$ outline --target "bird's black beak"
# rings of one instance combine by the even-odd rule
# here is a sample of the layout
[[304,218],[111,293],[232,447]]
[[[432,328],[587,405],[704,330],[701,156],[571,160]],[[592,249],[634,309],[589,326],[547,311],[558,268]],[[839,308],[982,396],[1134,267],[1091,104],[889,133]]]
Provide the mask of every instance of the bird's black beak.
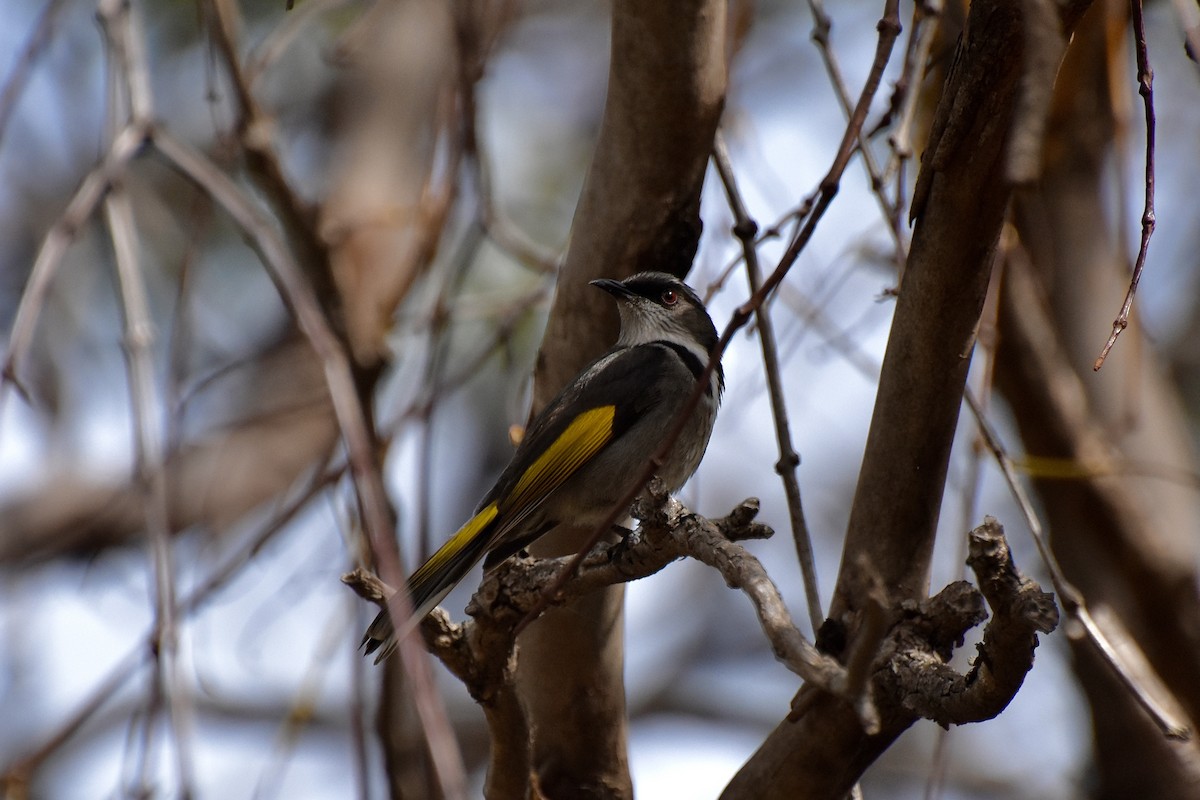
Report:
[[600,288],[617,298],[629,298],[635,294],[622,283],[622,282],[610,279],[597,279],[590,281],[590,285]]

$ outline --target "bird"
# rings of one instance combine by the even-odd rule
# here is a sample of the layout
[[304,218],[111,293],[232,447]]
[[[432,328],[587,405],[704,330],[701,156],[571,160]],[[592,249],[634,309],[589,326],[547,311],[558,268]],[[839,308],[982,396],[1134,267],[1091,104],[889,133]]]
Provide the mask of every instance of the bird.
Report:
[[[664,441],[716,350],[719,337],[702,300],[691,287],[671,274],[648,270],[622,280],[598,279],[589,283],[611,295],[616,301],[621,326],[616,343],[565,386],[530,423],[511,460],[470,519],[411,575],[406,586],[414,613],[400,633],[404,636],[429,614],[481,559],[487,573],[559,524],[593,528],[602,524]],[[697,469],[706,451],[724,388],[724,373],[718,358],[700,400],[657,473],[669,491],[677,491]],[[369,626],[360,646],[379,663],[397,649],[397,637],[386,607]]]

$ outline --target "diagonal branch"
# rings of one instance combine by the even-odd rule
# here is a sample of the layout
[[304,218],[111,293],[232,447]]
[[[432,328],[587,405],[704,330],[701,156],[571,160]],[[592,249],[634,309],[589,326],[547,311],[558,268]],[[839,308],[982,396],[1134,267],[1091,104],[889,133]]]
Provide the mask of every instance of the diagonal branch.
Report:
[[3,363],[0,367],[0,407],[7,395],[6,389],[12,385],[25,396],[18,374],[22,361],[27,355],[48,291],[67,250],[78,235],[80,230],[95,213],[112,184],[121,177],[128,165],[141,151],[148,137],[148,128],[143,124],[132,124],[121,129],[116,135],[100,163],[87,174],[65,209],[44,238],[18,306]]
[[[915,190],[911,216],[916,222],[909,260],[902,279],[846,538],[845,551],[825,632],[835,649],[852,640],[871,601],[873,587],[882,585],[889,609],[927,597],[929,564],[949,460],[977,326],[990,277],[993,255],[1011,190],[1003,171],[1020,70],[1023,22],[1019,7],[1014,3],[978,0],[970,5],[968,23],[937,110]],[[882,731],[879,736],[865,737],[853,716],[831,699],[817,697],[796,722],[782,722],[726,789],[726,797],[835,797],[849,790],[863,770],[913,721],[910,713],[881,704]],[[1078,1],[1061,8],[1062,29],[1069,34],[1086,4]]]
[[[349,357],[331,328],[307,280],[282,240],[235,183],[192,148],[159,129],[153,139],[158,150],[174,167],[210,194],[249,236],[300,328],[320,358],[346,448],[354,485],[360,499],[365,530],[375,552],[380,555],[380,569],[386,581],[399,586],[405,574],[391,543],[391,519],[368,428],[357,393]],[[464,796],[465,779],[456,742],[433,684],[429,666],[422,649],[413,637],[405,636],[398,642],[401,658],[414,683],[414,698],[438,766],[438,776],[448,797]],[[394,617],[401,619],[411,615],[407,598],[401,593],[392,598]]]

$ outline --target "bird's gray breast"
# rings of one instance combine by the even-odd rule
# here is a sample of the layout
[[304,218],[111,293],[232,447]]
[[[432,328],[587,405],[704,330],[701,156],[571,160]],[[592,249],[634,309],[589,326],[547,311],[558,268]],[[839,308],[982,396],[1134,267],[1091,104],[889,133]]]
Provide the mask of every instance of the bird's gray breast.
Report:
[[[646,454],[647,459],[661,448],[664,438],[671,434],[692,395],[696,381],[704,367],[695,354],[677,345],[669,343],[647,345],[664,350],[661,373],[653,390],[659,401],[654,412],[647,415],[647,428],[656,438],[655,444]],[[685,424],[658,472],[658,476],[672,492],[678,490],[695,471],[703,458],[714,423],[719,400],[719,379],[714,374],[708,391],[702,393],[698,406],[687,415]]]

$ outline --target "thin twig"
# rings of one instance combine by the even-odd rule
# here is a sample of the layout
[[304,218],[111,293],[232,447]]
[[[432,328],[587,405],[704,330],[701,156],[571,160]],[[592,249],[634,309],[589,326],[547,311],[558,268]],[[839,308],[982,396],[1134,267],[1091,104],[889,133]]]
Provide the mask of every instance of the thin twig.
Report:
[[1149,242],[1156,224],[1154,200],[1155,192],[1155,142],[1156,120],[1153,99],[1153,71],[1149,63],[1142,0],[1130,0],[1132,27],[1134,37],[1138,77],[1139,93],[1143,98],[1146,130],[1144,207],[1141,219],[1141,235],[1139,247],[1129,287],[1109,337],[1093,365],[1094,370],[1100,370],[1121,332],[1127,327],[1134,298],[1145,264]]
[[[1136,676],[1113,641],[1114,636],[1123,643],[1122,651],[1141,652],[1114,617],[1108,619],[1107,632],[1097,625],[1080,593],[1066,578],[1049,546],[1044,530],[1031,499],[1018,479],[1013,463],[978,401],[969,390],[964,396],[987,446],[1000,468],[1010,492],[1018,504],[1064,611],[1077,630],[1082,630],[1086,637],[1121,682],[1166,736],[1182,740],[1190,737],[1190,730],[1182,714],[1166,706],[1159,698],[1171,696],[1152,670],[1143,670],[1141,676]],[[1148,683],[1154,687],[1150,690],[1144,686]]]
[[897,82],[896,91],[901,95],[892,102],[900,107],[897,124],[887,138],[893,153],[885,169],[885,179],[892,177],[901,164],[911,159],[914,154],[912,142],[912,129],[921,87],[924,79],[942,11],[942,0],[928,0],[914,4],[913,22],[910,32],[910,44],[900,78]]
[[[367,729],[367,661],[362,658],[358,649],[347,649],[347,656],[351,661],[347,668],[351,675],[348,710],[353,771],[357,793],[356,800],[368,800],[371,796],[370,785],[370,759]],[[362,608],[361,604],[355,603],[356,612],[352,617],[355,621],[355,630],[363,630],[368,622],[358,610]]]
[[803,227],[797,232],[777,267],[750,298],[737,308],[721,335],[703,371],[698,377],[692,392],[659,447],[625,493],[596,528],[590,538],[553,583],[548,585],[538,605],[531,610],[517,627],[518,633],[541,614],[579,567],[588,552],[629,509],[633,501],[661,466],[706,391],[717,364],[735,333],[746,325],[754,312],[776,288],[796,261],[837,192],[840,180],[853,153],[872,98],[877,90],[894,43],[899,33],[898,0],[886,0],[884,15],[878,25],[879,39],[871,69],[834,161],[821,183],[814,206]]
[[[141,668],[152,657],[155,644],[162,636],[157,620],[98,685],[76,711],[56,728],[43,743],[27,754],[11,762],[0,776],[0,786],[8,791],[10,787],[27,785],[37,768],[53,755],[133,679],[137,677]],[[345,466],[336,466],[319,473],[252,538],[234,553],[203,582],[190,592],[179,604],[175,612],[176,619],[185,618],[202,608],[215,594],[254,562],[253,555],[282,530],[321,492],[338,480],[345,472]],[[18,796],[8,792],[5,797]]]
[[[811,202],[806,205],[802,205],[787,211],[770,226],[758,234],[754,241],[756,247],[770,240],[781,239],[784,235],[784,227],[790,224],[794,227],[799,225],[811,210]],[[744,260],[744,252],[739,250],[737,254],[729,262],[706,287],[702,297],[705,303],[709,303],[716,294],[723,290],[726,282],[735,270]],[[791,235],[795,235],[795,230],[791,230]]]
[[174,747],[182,796],[189,796],[194,783],[189,752],[190,713],[178,666],[178,631],[175,613],[176,600],[167,493],[164,444],[157,412],[161,407],[152,364],[154,333],[144,282],[137,256],[137,233],[128,195],[122,190],[113,190],[105,201],[105,214],[113,244],[125,327],[125,345],[129,385],[133,411],[138,482],[144,494],[145,516],[151,551],[151,563],[155,586],[154,601],[156,625],[162,634],[154,649],[158,670],[158,689],[165,701],[167,717],[175,740]]
[[[388,582],[401,586],[405,574],[391,539],[392,526],[384,489],[346,350],[331,328],[309,282],[274,229],[237,185],[199,152],[160,129],[153,136],[156,147],[169,163],[211,195],[227,212],[250,239],[300,328],[321,361],[346,449],[356,490],[359,496],[366,534],[379,559],[380,574]],[[399,638],[400,657],[413,684],[413,698],[429,744],[441,789],[449,798],[465,797],[466,779],[459,750],[440,698],[434,686],[425,651],[412,635]],[[394,619],[406,620],[412,612],[406,593],[399,592],[389,601]]]
[[1016,500],[1031,531],[1032,537],[1054,587],[1062,599],[1065,607],[1081,606],[1083,602],[1076,589],[1068,582],[1049,545],[1031,499],[1018,479],[1014,465],[995,430],[988,419],[981,404],[972,391],[966,390],[964,394],[964,399],[972,413],[984,442],[999,466],[1012,496]]
[[447,332],[451,322],[450,296],[457,293],[483,242],[482,227],[471,225],[458,245],[458,253],[450,261],[448,273],[433,302],[428,334],[428,358],[422,382],[426,394],[420,403],[422,424],[419,436],[419,465],[417,477],[417,541],[421,544],[420,558],[423,562],[429,554],[430,531],[429,512],[433,505],[432,481],[434,472],[432,466],[435,417],[445,390],[442,379],[444,356],[449,347]]
[[28,787],[38,767],[62,747],[90,719],[130,681],[138,675],[141,667],[145,665],[150,653],[150,636],[142,638],[134,648],[115,664],[108,674],[66,720],[40,745],[30,753],[9,763],[0,777],[0,795],[6,798],[30,797]]
[[213,215],[213,206],[210,199],[201,193],[197,193],[189,206],[186,216],[191,222],[183,255],[176,270],[178,277],[173,299],[168,333],[167,382],[164,394],[167,405],[166,438],[165,453],[168,460],[180,449],[189,398],[185,383],[189,370],[189,353],[196,334],[188,300],[193,285],[192,280],[202,249],[202,243],[210,231]]
[[283,778],[288,757],[293,756],[305,727],[310,723],[323,686],[334,664],[333,655],[345,643],[347,609],[343,607],[333,610],[325,624],[287,713],[279,728],[274,746],[269,756],[264,752],[264,765],[255,784],[252,800],[268,800],[279,796],[284,783]]
[[[478,376],[479,372],[494,355],[508,345],[515,330],[537,306],[544,305],[548,300],[550,285],[543,284],[516,299],[502,314],[491,337],[471,356],[460,355],[457,359],[457,371],[441,380],[439,390],[444,395],[461,387]],[[394,438],[401,424],[408,421],[425,419],[429,412],[429,400],[419,397],[378,427]],[[483,317],[470,315],[460,304],[447,312],[461,320]]]
[[[902,264],[907,258],[908,244],[902,227],[893,223],[900,218],[898,209],[886,193],[886,183],[860,124],[856,137],[858,150],[869,179],[869,188],[876,199],[893,239],[897,252],[897,261]],[[832,49],[830,36],[833,22],[825,10],[823,0],[807,0],[814,20],[812,39],[819,51],[835,95],[848,121],[854,111],[841,68]]]
[[463,152],[472,171],[477,189],[477,211],[480,224],[494,244],[521,266],[546,275],[557,273],[562,257],[540,246],[521,230],[505,215],[496,202],[489,159],[477,131],[477,112],[476,87],[483,74],[489,50],[494,46],[501,24],[489,33],[481,29],[482,7],[475,4],[456,4],[454,16],[458,74],[460,137]]
[[[137,480],[143,493],[154,583],[154,617],[161,636],[153,650],[158,672],[153,698],[162,698],[172,737],[180,796],[191,796],[195,784],[190,751],[190,709],[178,664],[178,631],[175,616],[176,599],[165,467],[165,447],[157,412],[162,408],[152,362],[155,333],[144,279],[138,255],[138,238],[133,209],[122,182],[117,182],[104,200],[104,212],[113,246],[125,333],[124,343],[134,424]],[[113,86],[109,115],[112,120],[128,118],[131,124],[149,124],[154,115],[143,36],[135,7],[128,3],[105,0],[97,8],[108,47]],[[148,749],[157,716],[153,700],[147,715],[143,748]],[[148,775],[142,774],[142,786],[149,787]]]
[[900,213],[903,198],[907,196],[906,167],[913,156],[912,130],[918,104],[933,45],[940,22],[942,9],[942,0],[928,0],[914,4],[912,29],[903,69],[895,87],[898,98],[893,98],[893,104],[899,104],[899,120],[887,138],[892,151],[884,172],[884,180],[893,180],[895,199],[893,206],[898,214],[891,223],[899,229],[905,221]]
[[266,70],[277,62],[283,54],[297,39],[305,26],[321,15],[338,10],[357,1],[355,0],[306,0],[299,9],[287,14],[282,22],[271,29],[258,45],[253,48],[247,56],[244,71],[248,83],[253,86]]
[[[783,484],[787,501],[793,539],[804,582],[810,621],[814,635],[820,628],[824,618],[820,597],[811,537],[806,521],[796,472],[800,459],[793,446],[780,370],[773,320],[767,308],[761,305],[755,311],[757,329],[761,347],[779,454],[775,469]],[[757,224],[750,216],[738,187],[723,134],[719,128],[715,136],[713,158],[735,218],[733,232],[741,243],[750,291],[755,292],[761,283],[761,269],[755,244]]]
[[114,138],[102,161],[88,173],[64,210],[44,238],[16,312],[3,365],[0,369],[0,411],[7,395],[7,386],[14,386],[23,396],[28,397],[16,374],[29,349],[48,291],[66,252],[84,226],[93,215],[112,183],[121,176],[131,160],[140,152],[148,136],[148,127],[136,124],[123,128]]
[[790,244],[776,269],[763,285],[762,294],[764,298],[779,284],[811,237],[815,228],[839,189],[840,181],[849,161],[856,149],[856,143],[872,101],[877,91],[894,44],[900,33],[898,10],[898,0],[886,0],[883,16],[877,25],[879,35],[875,55],[866,81],[846,129],[834,162],[821,182],[813,210]]
[[804,324],[792,337],[787,346],[789,350],[797,349],[808,331],[812,331],[823,340],[824,346],[836,354],[868,383],[873,384],[878,381],[881,368],[880,361],[861,347],[849,329],[843,329],[831,319],[824,305],[789,284],[780,286],[778,300],[791,309]]
[[29,36],[20,50],[16,55],[10,71],[0,91],[0,145],[2,145],[9,124],[21,95],[27,85],[34,66],[38,58],[46,52],[59,14],[65,4],[65,0],[48,0],[38,17]]
[[[200,5],[209,17],[211,35],[223,60],[237,103],[237,131],[249,168],[249,174],[271,202],[288,237],[298,253],[297,262],[309,279],[322,286],[328,282],[326,247],[317,232],[316,215],[311,207],[292,187],[274,143],[274,124],[254,94],[248,77],[240,59],[238,43],[239,8],[230,0],[205,0]],[[324,290],[317,295],[318,301],[335,302],[336,292]]]

